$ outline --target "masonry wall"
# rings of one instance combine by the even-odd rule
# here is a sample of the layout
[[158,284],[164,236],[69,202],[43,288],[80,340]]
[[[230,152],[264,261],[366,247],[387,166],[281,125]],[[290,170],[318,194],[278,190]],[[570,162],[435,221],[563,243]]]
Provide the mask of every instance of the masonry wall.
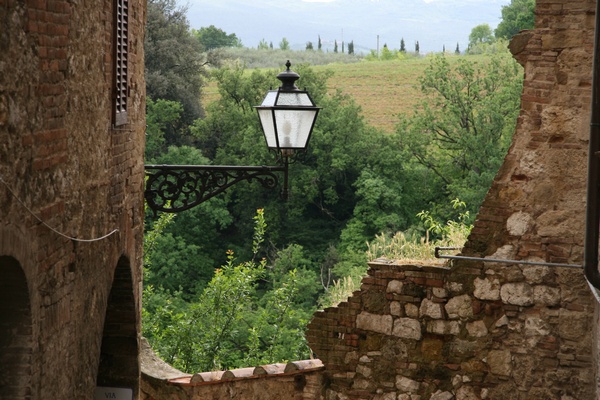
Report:
[[[0,311],[0,398],[47,399],[53,398],[91,399],[97,384],[132,388],[137,397],[139,377],[138,348],[143,227],[143,163],[145,95],[143,76],[143,25],[145,21],[145,1],[129,0],[128,124],[115,128],[112,123],[113,47],[113,1],[75,2],[64,0],[0,0],[0,284],[2,305]],[[5,290],[9,286],[18,292],[6,297]]]
[[[327,367],[327,399],[591,399],[596,397],[594,353],[599,339],[594,336],[596,303],[580,268],[523,265],[518,262],[503,264],[474,261],[455,261],[446,267],[401,265],[389,260],[374,261],[360,291],[340,306],[315,314],[307,335],[311,347]],[[538,0],[536,7],[536,29],[519,35],[512,40],[510,49],[526,71],[520,116],[511,148],[481,208],[471,235],[463,251],[466,256],[581,265],[583,252],[587,155],[590,109],[595,1]]]

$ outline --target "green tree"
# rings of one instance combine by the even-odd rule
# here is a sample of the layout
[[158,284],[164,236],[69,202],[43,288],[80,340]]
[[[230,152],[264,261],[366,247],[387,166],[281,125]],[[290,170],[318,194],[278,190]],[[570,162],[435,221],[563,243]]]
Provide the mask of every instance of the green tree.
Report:
[[458,41],[455,49],[455,53],[456,55],[460,55],[460,49]]
[[535,18],[535,0],[512,0],[509,5],[502,6],[502,18],[495,31],[495,37],[509,40],[521,30],[532,29],[534,28]]
[[210,27],[203,27],[198,30],[192,29],[192,32],[201,44],[204,50],[208,51],[223,47],[242,47],[242,44],[235,34],[228,34],[221,29],[217,28],[213,25],[208,26]]
[[306,43],[306,49],[307,51],[311,51],[314,50],[313,43],[309,41],[309,42]]
[[320,35],[318,37],[318,50],[321,51],[322,51],[322,43]]
[[474,27],[471,31],[469,38],[469,47],[484,43],[491,43],[495,40],[491,29],[489,24],[481,24]]
[[397,56],[397,54],[389,49],[387,45],[388,44],[384,44],[380,55],[380,59],[383,60],[391,60],[396,58]]
[[171,126],[164,132],[166,145],[185,143],[186,127],[192,124],[194,120],[204,115],[200,100],[204,83],[203,76],[204,71],[203,66],[205,59],[201,52],[200,44],[189,30],[189,26],[186,16],[186,9],[178,6],[175,0],[148,0],[147,13],[146,33],[144,39],[146,90],[147,97],[154,100],[163,99],[177,102],[181,104],[183,108],[179,124]]
[[265,39],[261,39],[257,47],[260,50],[265,50],[269,49],[269,45],[266,41]]
[[334,42],[334,53],[338,53],[338,44],[336,39]]
[[418,55],[420,51],[420,48],[419,43],[420,42],[416,41],[415,46],[415,53]]
[[147,97],[146,102],[146,139],[145,158],[147,163],[153,163],[155,158],[166,151],[166,147],[165,132],[174,131],[177,129],[183,108],[181,104],[177,102],[161,99],[153,100]]
[[[296,270],[291,268],[279,275],[280,270],[269,272],[264,258],[259,258],[266,228],[263,210],[258,210],[254,218],[254,232],[252,240],[252,255],[249,261],[237,263],[233,251],[227,251],[227,261],[220,269],[216,270],[212,279],[197,298],[186,304],[151,286],[146,287],[144,294],[144,334],[162,357],[175,366],[186,371],[206,371],[277,362],[308,357],[308,349],[302,334],[313,308],[304,311],[295,303],[300,288]],[[270,277],[270,283],[266,289],[261,287],[261,282]]]
[[348,54],[354,54],[354,45],[353,41],[350,41],[348,44]]
[[288,40],[284,37],[280,42],[279,45],[279,49],[282,50],[288,50],[290,49],[290,45]]
[[402,38],[401,37],[400,46],[400,52],[404,53],[406,52],[405,43],[404,39]]
[[[431,173],[430,184],[448,198],[461,198],[471,207],[473,215],[481,203],[508,149],[518,116],[522,83],[522,70],[510,56],[496,56],[481,64],[459,58],[453,67],[446,57],[438,56],[433,59],[420,80],[421,90],[426,98],[412,117],[403,121],[398,127],[399,139],[404,149],[416,163]],[[440,219],[449,219],[448,215],[442,215]],[[437,203],[444,202],[438,198]]]

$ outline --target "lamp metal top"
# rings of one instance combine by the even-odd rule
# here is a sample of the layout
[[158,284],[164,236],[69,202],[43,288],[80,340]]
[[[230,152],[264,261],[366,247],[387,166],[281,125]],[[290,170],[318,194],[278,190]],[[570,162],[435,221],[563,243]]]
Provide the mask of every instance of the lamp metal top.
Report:
[[291,70],[290,71],[291,64],[289,59],[286,64],[287,69],[276,76],[282,83],[279,89],[281,91],[295,91],[300,89],[295,85],[295,81],[300,78],[299,74]]

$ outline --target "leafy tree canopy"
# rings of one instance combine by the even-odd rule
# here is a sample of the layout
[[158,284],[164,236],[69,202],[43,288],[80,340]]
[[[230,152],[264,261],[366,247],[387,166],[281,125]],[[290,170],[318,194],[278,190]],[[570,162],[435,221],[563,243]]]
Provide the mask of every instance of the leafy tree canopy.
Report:
[[521,30],[530,29],[534,28],[535,17],[534,13],[535,9],[535,0],[512,0],[509,5],[502,6],[502,19],[495,31],[495,37],[498,38],[510,39]]
[[[520,95],[522,86],[522,70],[510,56],[495,56],[483,64],[472,63],[460,58],[453,68],[445,56],[436,56],[431,62],[420,82],[422,91],[427,97],[416,111],[414,117],[404,120],[398,127],[399,139],[404,149],[420,165],[432,173],[433,182],[437,182],[438,190],[448,198],[459,198],[469,205],[479,207],[505,155],[511,140],[519,110]],[[447,220],[451,215],[445,215],[442,219]],[[440,198],[436,203],[443,204]],[[476,208],[470,212],[475,215]]]
[[473,46],[482,43],[490,43],[494,41],[494,38],[491,27],[487,24],[481,24],[474,27],[471,31],[469,38],[469,46]]
[[193,35],[198,39],[204,50],[208,51],[224,47],[242,47],[241,40],[237,38],[236,33],[229,34],[211,24],[209,27],[203,27],[198,30],[192,30]]
[[203,115],[200,99],[203,85],[203,58],[200,44],[190,32],[185,8],[178,6],[176,0],[148,0],[146,32],[144,40],[145,60],[146,92],[148,97],[154,100],[163,99],[177,102],[182,105],[183,109],[179,123],[175,126],[170,126],[165,133],[165,140],[168,145],[180,143],[182,131],[196,119]]

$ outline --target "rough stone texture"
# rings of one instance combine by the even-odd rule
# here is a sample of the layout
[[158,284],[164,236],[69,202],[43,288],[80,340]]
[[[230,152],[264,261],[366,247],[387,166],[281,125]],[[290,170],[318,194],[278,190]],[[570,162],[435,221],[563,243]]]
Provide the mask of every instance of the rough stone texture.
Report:
[[[145,98],[143,74],[143,27],[145,16],[145,1],[129,0],[129,123],[117,129],[111,128],[113,52],[113,1],[77,2],[62,0],[26,1],[0,0],[0,213],[0,385],[0,399],[91,399],[97,384],[134,388],[136,399],[139,379],[138,346],[143,219],[143,163]],[[81,239],[97,238],[117,229],[111,236],[97,241],[79,242],[61,236],[40,222],[37,218],[64,235]],[[8,281],[26,290],[5,298]],[[13,319],[7,309],[21,309],[21,320]]]
[[[359,292],[335,309],[316,313],[307,333],[309,344],[326,365],[327,399],[370,399],[391,391],[389,383],[394,381],[398,399],[572,399],[596,399],[595,358],[598,340],[593,333],[598,324],[596,305],[581,269],[468,261],[453,261],[452,268],[401,265],[389,260],[374,260]],[[463,254],[473,257],[573,264],[582,264],[590,105],[595,1],[536,0],[536,29],[519,34],[511,43],[511,52],[526,70],[521,111],[512,145],[481,208]],[[394,328],[407,325],[399,321],[407,318],[419,323],[410,329],[422,336],[397,335],[358,328],[355,321],[368,308],[370,313],[393,317]],[[361,359],[367,355],[370,363],[381,367],[372,370],[369,385],[359,389],[352,384]],[[394,358],[377,354],[383,343],[405,349]],[[388,302],[369,309],[370,299],[383,299]],[[345,357],[350,352],[355,358]]]

